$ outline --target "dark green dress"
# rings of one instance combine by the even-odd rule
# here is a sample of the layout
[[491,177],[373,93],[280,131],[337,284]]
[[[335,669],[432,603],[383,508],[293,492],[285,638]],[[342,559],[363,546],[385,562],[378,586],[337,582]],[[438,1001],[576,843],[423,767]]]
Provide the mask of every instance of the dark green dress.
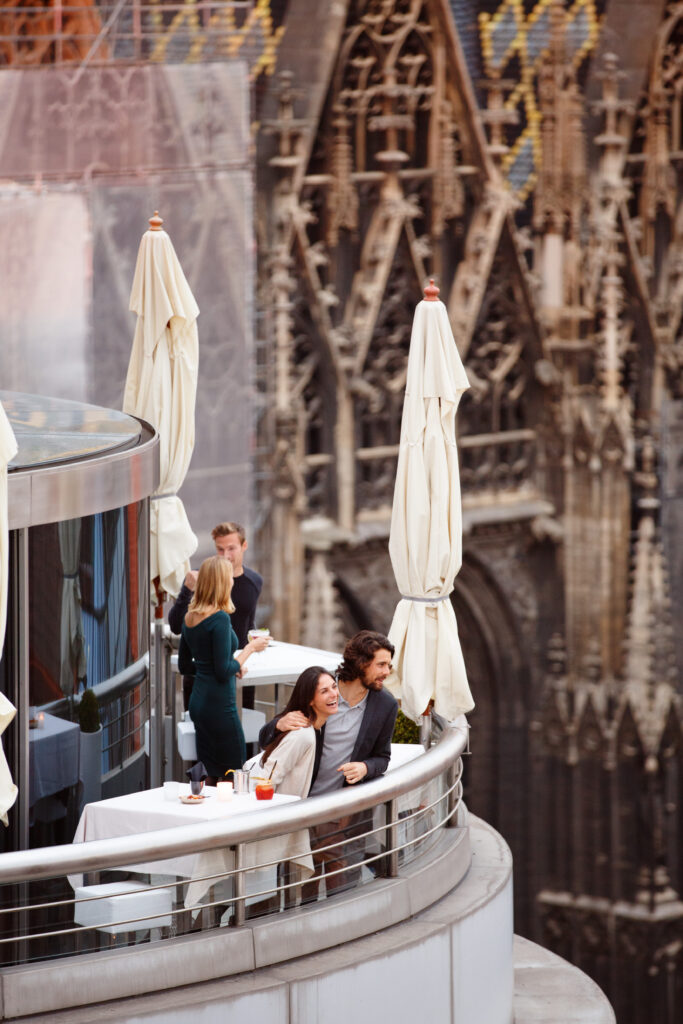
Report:
[[246,758],[245,740],[236,704],[236,674],[242,668],[233,656],[239,644],[228,614],[218,610],[192,628],[183,623],[178,658],[178,670],[184,675],[194,675],[195,679],[189,705],[190,716],[195,726],[197,755],[210,775],[220,779],[230,769],[240,769]]

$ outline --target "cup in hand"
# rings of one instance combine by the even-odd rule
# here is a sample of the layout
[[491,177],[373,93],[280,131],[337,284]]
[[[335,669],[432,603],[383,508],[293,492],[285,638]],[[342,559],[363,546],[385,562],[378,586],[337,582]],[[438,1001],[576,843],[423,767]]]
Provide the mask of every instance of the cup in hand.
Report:
[[265,641],[265,647],[270,643],[270,632],[268,628],[264,627],[262,628],[256,628],[248,630],[248,639],[251,643],[255,640],[261,640]]

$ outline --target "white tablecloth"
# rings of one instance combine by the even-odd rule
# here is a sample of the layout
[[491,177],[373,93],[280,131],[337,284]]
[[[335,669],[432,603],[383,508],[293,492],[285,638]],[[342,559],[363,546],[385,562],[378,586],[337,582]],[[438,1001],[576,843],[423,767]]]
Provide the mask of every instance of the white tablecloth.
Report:
[[[254,794],[234,796],[230,802],[218,801],[215,788],[204,787],[208,797],[201,804],[185,805],[179,799],[165,800],[163,788],[142,791],[85,805],[74,838],[75,843],[153,831],[200,821],[214,821],[244,813],[257,813],[271,806],[271,802],[257,801]],[[214,883],[199,880],[204,876],[225,873],[234,867],[232,851],[226,848],[164,860],[132,865],[126,869],[146,874],[168,875],[191,880],[185,898],[185,907],[197,906]],[[247,869],[267,862],[290,861],[297,865],[303,880],[313,873],[308,830],[303,829],[291,834],[244,845],[244,864]],[[424,753],[420,745],[393,744],[389,770],[399,767]],[[416,803],[415,795],[406,794],[399,803],[399,810],[407,810]],[[247,875],[247,891],[258,889],[261,882],[255,872]],[[298,801],[299,797],[275,794],[273,801],[280,804]],[[74,888],[83,883],[80,875],[69,879]],[[180,783],[180,793],[189,792],[188,784]]]
[[[172,801],[164,799],[164,788],[143,791],[85,805],[73,841],[78,842],[149,832],[195,822],[226,819],[238,814],[260,812],[272,805],[270,801],[258,801],[254,794],[234,796],[230,802],[218,801],[215,788],[205,787],[207,798],[201,804],[185,805],[177,798]],[[122,869],[147,874],[169,875],[192,880],[185,897],[185,907],[195,906],[204,897],[213,883],[200,881],[201,876],[230,871],[233,866],[233,853],[227,848],[141,864]],[[307,828],[291,834],[244,845],[244,864],[247,869],[266,862],[293,861],[299,868],[303,879],[314,873]],[[294,796],[275,794],[273,802],[283,804],[299,800]],[[75,876],[69,880],[73,886],[81,884],[80,877]],[[181,793],[189,792],[188,784],[180,784]]]
[[[391,744],[391,755],[387,772],[397,769],[410,762],[425,752],[421,744]],[[399,814],[409,812],[420,805],[425,790],[423,786],[417,790],[411,790],[397,798],[397,810]],[[383,804],[375,809],[374,820],[375,828],[385,823],[385,809]]]
[[29,729],[29,802],[32,807],[38,800],[78,783],[79,771],[80,730],[78,725],[44,712],[44,727]]
[[[335,672],[342,660],[341,654],[303,646],[276,641],[272,641],[264,651],[251,654],[246,664],[247,672],[243,679],[237,679],[237,687],[267,685],[275,683],[294,683],[304,669],[314,665],[319,665],[331,672]],[[177,655],[173,655],[171,659],[172,668],[177,672]]]
[[[426,784],[408,791],[397,798],[396,811],[400,819],[398,828],[397,841],[399,845],[415,840],[435,824],[436,818],[435,808],[424,812],[425,807],[437,799],[440,791],[440,782],[438,778]],[[390,761],[387,771],[399,768],[425,753],[422,744],[392,744]],[[373,819],[374,827],[378,828],[386,824],[385,806],[381,805],[375,808]]]
[[425,752],[423,746],[419,744],[397,744],[391,743],[391,756],[387,771],[391,771],[408,763],[421,755]]

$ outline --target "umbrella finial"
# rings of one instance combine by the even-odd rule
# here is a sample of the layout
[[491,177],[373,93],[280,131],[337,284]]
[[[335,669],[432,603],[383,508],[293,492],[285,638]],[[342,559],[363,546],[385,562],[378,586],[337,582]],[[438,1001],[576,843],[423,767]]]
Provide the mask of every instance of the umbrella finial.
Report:
[[155,211],[153,217],[149,218],[150,230],[154,231],[158,231],[162,230],[163,220],[159,215],[159,211]]
[[425,301],[438,301],[438,298],[440,290],[434,283],[434,279],[430,277],[430,281],[429,285],[424,288],[424,295]]

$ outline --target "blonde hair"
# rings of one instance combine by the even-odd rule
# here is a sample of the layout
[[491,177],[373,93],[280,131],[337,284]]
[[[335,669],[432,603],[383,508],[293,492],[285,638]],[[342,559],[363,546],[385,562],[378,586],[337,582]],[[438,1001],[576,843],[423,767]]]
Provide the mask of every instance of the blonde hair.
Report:
[[241,544],[244,545],[246,538],[245,528],[239,523],[231,521],[225,521],[215,526],[211,533],[212,539],[215,541],[220,537],[228,536],[234,533],[238,535]]
[[222,610],[228,613],[235,612],[235,607],[231,599],[231,593],[233,585],[233,569],[229,560],[218,556],[211,556],[203,561],[200,567],[194,592],[188,611],[201,614],[215,610]]

